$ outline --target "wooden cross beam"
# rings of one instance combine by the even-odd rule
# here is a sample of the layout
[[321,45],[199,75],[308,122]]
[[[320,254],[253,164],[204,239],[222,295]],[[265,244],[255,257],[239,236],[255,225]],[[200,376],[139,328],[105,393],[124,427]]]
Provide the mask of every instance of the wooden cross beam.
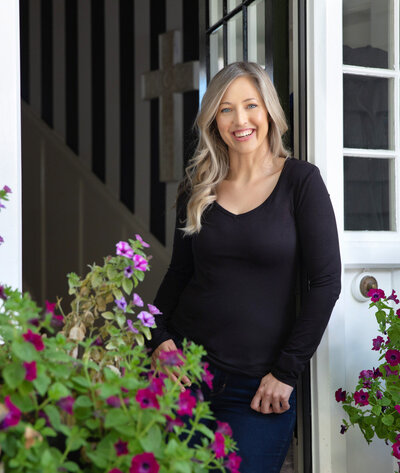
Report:
[[183,173],[183,109],[182,104],[183,100],[182,93],[187,91],[198,90],[199,76],[199,61],[180,63],[182,57],[181,48],[181,36],[179,31],[175,30],[159,35],[159,59],[160,69],[142,74],[142,98],[146,100],[159,97],[160,134],[159,138],[160,174],[159,178],[161,182],[181,181]]

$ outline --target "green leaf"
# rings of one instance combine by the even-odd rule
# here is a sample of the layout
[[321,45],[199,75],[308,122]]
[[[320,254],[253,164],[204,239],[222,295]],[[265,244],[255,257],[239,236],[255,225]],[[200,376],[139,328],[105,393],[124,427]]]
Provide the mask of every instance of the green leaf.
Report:
[[151,332],[149,328],[150,327],[142,326],[141,329],[147,339],[147,340],[151,340],[152,337]]
[[144,338],[142,334],[140,333],[136,334],[135,333],[135,338],[137,341],[138,345],[143,346],[144,344]]
[[129,295],[130,295],[133,289],[133,283],[131,279],[124,278],[122,282],[122,286],[124,291]]
[[79,467],[76,463],[71,461],[67,461],[62,464],[62,467],[66,469],[66,470],[71,472],[75,472],[79,471]]
[[26,371],[22,363],[11,363],[4,368],[2,373],[7,385],[12,389],[14,389],[21,384],[25,377]]
[[374,405],[372,409],[372,413],[378,416],[381,414],[381,406],[379,405]]
[[60,415],[56,407],[51,405],[48,405],[44,407],[44,411],[47,415],[53,428],[57,429],[55,430],[60,430],[61,423],[60,416]]
[[215,435],[213,431],[203,424],[201,423],[199,423],[196,428],[198,430],[212,440],[214,440],[214,437]]
[[38,392],[39,394],[43,396],[46,392],[50,384],[51,380],[44,372],[38,374],[36,379],[33,382],[34,386]]
[[115,314],[113,312],[107,311],[108,312],[104,312],[100,315],[104,318],[108,320],[114,320]]
[[92,275],[92,286],[93,288],[97,288],[99,286],[103,283],[103,279],[101,275],[102,274],[96,273]]
[[48,393],[50,398],[54,400],[57,400],[70,394],[70,392],[67,387],[60,382],[55,382],[50,388]]
[[123,425],[128,423],[129,422],[129,418],[125,413],[123,410],[115,408],[107,412],[105,419],[105,423],[104,424],[105,428],[110,428],[114,427],[118,425]]
[[20,340],[15,340],[12,344],[11,349],[14,355],[21,360],[29,362],[37,359],[37,354],[36,350],[32,344],[28,342]]
[[89,388],[91,387],[91,383],[85,378],[81,376],[77,376],[73,378],[72,377],[72,381],[76,384],[85,388]]
[[173,471],[179,473],[190,473],[192,472],[192,468],[191,467],[192,463],[190,461],[186,461],[182,460],[181,461],[177,461],[173,463]]
[[382,310],[378,310],[380,311],[377,311],[375,315],[376,315],[376,319],[379,324],[385,323],[386,321],[386,312]]
[[124,314],[117,314],[116,316],[116,320],[120,328],[123,328],[125,324],[126,320],[126,318]]
[[80,407],[87,408],[85,407],[90,407],[92,406],[92,402],[90,398],[88,396],[82,395],[76,399],[76,400],[74,404],[74,408]]
[[24,396],[18,393],[14,393],[11,398],[13,403],[24,413],[29,412],[35,409],[35,405],[34,402],[30,396]]
[[150,428],[150,429],[148,433],[144,438],[140,438],[139,441],[145,451],[154,451],[159,449],[161,445],[162,437],[161,431],[159,426],[155,425]]
[[392,425],[394,421],[394,419],[393,415],[389,414],[388,415],[384,415],[382,418],[382,423],[388,426]]
[[173,439],[169,440],[167,446],[164,451],[166,455],[167,456],[172,457],[177,453],[175,452],[179,449],[179,445],[176,440],[172,438]]
[[93,418],[86,420],[85,425],[91,430],[95,430],[99,428],[100,424],[100,420],[96,418],[97,419],[91,419]]
[[107,276],[110,279],[108,280],[113,280],[118,276],[118,272],[113,266],[109,265],[108,265],[106,270]]
[[48,437],[56,437],[58,435],[52,428],[48,427],[44,427],[41,431],[42,434]]
[[143,272],[139,270],[135,269],[134,272],[134,274],[139,281],[142,282],[144,279],[144,272]]
[[123,293],[117,288],[113,288],[112,290],[113,294],[116,299],[121,299],[123,297]]

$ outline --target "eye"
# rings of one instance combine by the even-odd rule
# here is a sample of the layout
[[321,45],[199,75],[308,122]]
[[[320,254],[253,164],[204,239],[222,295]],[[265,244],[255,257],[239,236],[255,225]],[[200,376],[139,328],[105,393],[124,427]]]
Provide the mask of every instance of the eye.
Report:
[[250,104],[249,103],[248,107],[254,108],[258,106],[255,104]]
[[222,110],[221,108],[221,113],[224,113],[227,109],[228,111],[231,109],[227,108],[223,108]]

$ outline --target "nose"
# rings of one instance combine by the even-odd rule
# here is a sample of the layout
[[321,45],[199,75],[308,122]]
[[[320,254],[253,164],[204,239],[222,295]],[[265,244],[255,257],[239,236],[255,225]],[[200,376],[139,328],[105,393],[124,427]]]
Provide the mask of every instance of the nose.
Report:
[[240,108],[238,109],[237,110],[235,116],[236,125],[238,126],[242,126],[248,123],[248,119],[246,111],[246,110]]

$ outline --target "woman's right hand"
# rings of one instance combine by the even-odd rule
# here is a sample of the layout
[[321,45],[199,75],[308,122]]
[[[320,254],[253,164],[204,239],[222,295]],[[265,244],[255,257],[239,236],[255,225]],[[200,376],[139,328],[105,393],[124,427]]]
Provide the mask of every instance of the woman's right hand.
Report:
[[[151,367],[154,371],[156,368],[156,361],[161,351],[172,351],[177,350],[176,344],[172,339],[168,339],[159,345],[153,352],[151,358]],[[184,392],[185,388],[180,381],[178,381],[180,367],[176,366],[169,369],[165,364],[163,364],[160,359],[162,371],[165,372],[172,381],[180,383],[179,384],[182,392]],[[192,384],[189,379],[185,374],[182,378],[183,383],[189,386]]]

